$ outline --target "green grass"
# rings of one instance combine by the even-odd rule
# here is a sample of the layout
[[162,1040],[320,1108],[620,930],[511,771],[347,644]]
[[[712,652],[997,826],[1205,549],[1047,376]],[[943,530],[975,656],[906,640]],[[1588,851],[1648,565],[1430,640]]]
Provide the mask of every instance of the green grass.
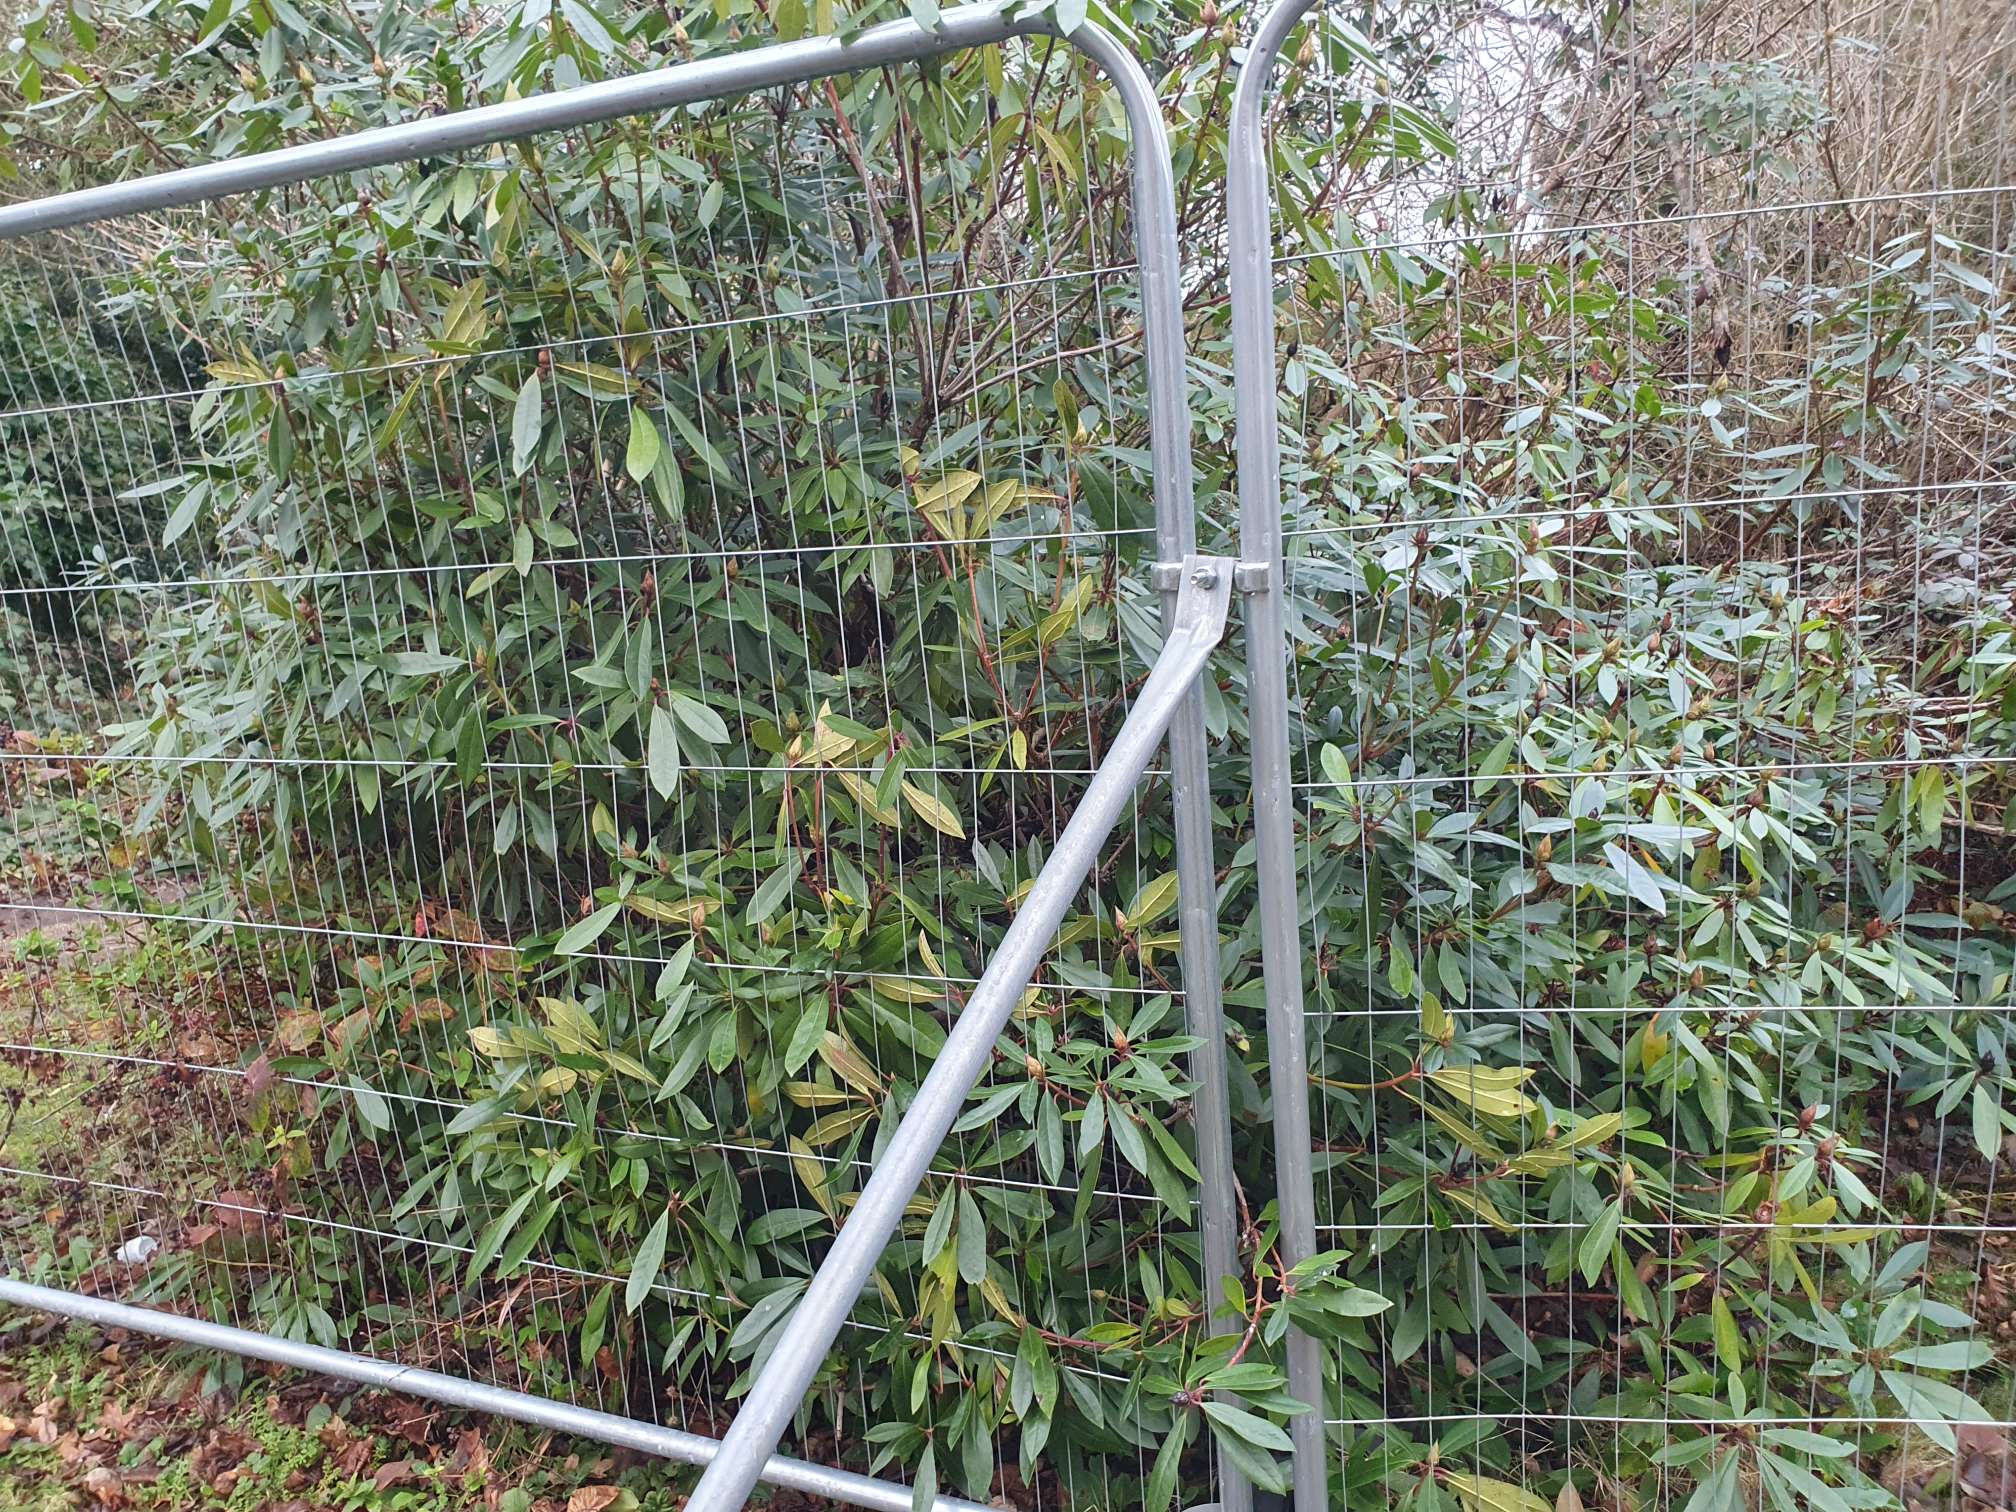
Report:
[[198,1508],[235,1512],[329,1508],[345,1512],[452,1512],[486,1506],[486,1491],[498,1487],[500,1512],[529,1512],[542,1504],[564,1509],[578,1492],[602,1512],[669,1512],[679,1505],[691,1473],[654,1462],[619,1468],[602,1446],[565,1440],[514,1424],[442,1413],[423,1417],[425,1432],[392,1434],[411,1406],[377,1393],[349,1393],[337,1382],[320,1391],[295,1376],[248,1375],[231,1392],[204,1394],[198,1384],[215,1362],[143,1341],[123,1340],[108,1358],[99,1332],[78,1324],[39,1341],[29,1339],[34,1319],[0,1334],[0,1387],[10,1442],[0,1457],[0,1506],[18,1512],[114,1505],[145,1512]]
[[[95,923],[57,936],[42,927],[0,942],[0,1042],[67,1047],[133,1057],[164,1057],[173,1047],[174,1024],[197,999],[201,977],[194,951],[168,930],[111,931]],[[163,1117],[164,1098],[150,1091],[151,1068],[79,1055],[43,1055],[32,1060],[10,1055],[0,1060],[0,1165],[90,1180],[116,1179],[142,1169],[161,1180],[214,1168],[218,1153],[215,1139],[188,1118]],[[7,1215],[16,1219],[65,1199],[56,1184],[5,1178],[26,1201],[9,1203]]]

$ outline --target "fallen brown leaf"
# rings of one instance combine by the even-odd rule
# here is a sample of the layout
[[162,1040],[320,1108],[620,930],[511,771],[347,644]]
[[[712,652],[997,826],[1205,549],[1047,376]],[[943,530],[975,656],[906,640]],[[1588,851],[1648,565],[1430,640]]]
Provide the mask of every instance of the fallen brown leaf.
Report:
[[28,1426],[28,1435],[38,1442],[46,1445],[54,1443],[60,1434],[58,1419],[62,1404],[54,1400],[46,1400],[35,1407]]
[[345,1446],[335,1457],[335,1467],[343,1477],[352,1478],[357,1477],[372,1459],[373,1444],[369,1438],[359,1438]]
[[450,1470],[455,1473],[472,1473],[480,1475],[488,1471],[490,1460],[488,1450],[480,1430],[472,1428],[461,1431],[457,1436],[456,1447],[450,1462]]
[[432,1429],[439,1413],[415,1401],[400,1399],[389,1399],[385,1403],[380,1426],[385,1433],[405,1440],[422,1450],[431,1448]]

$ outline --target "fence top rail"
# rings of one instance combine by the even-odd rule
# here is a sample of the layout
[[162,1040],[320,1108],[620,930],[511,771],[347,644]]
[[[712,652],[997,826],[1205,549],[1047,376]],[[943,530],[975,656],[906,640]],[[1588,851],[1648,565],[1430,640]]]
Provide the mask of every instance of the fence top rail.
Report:
[[[902,19],[854,34],[774,43],[564,90],[390,125],[250,156],[205,163],[0,207],[0,241],[126,216],[145,214],[533,136],[896,64],[919,61],[1029,35],[1061,36],[1112,74],[1139,66],[1114,39],[1089,21],[1065,35],[1050,12],[1015,0],[985,0],[943,11],[935,28]],[[1115,78],[1125,94],[1130,81]]]

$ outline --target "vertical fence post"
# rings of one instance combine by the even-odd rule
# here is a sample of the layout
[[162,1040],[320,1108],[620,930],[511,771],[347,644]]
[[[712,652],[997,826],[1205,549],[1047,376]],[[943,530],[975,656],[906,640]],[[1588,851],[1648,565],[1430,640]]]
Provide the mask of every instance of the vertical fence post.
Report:
[[[1202,680],[1190,690],[1168,730],[1178,883],[1179,945],[1187,1028],[1201,1043],[1190,1060],[1196,1089],[1191,1105],[1199,1174],[1199,1223],[1204,1299],[1212,1333],[1236,1332],[1241,1323],[1221,1314],[1222,1277],[1239,1274],[1214,837]],[[1135,235],[1147,364],[1156,539],[1165,634],[1175,627],[1181,574],[1172,570],[1195,550],[1195,492],[1173,160],[1153,87],[1137,61],[1101,30],[1088,26],[1073,35],[1122,91],[1133,137]],[[1220,1512],[1250,1512],[1252,1485],[1228,1459],[1216,1455]]]
[[[1265,985],[1282,1259],[1290,1266],[1315,1253],[1315,1218],[1292,778],[1290,766],[1273,283],[1271,215],[1264,107],[1269,76],[1289,34],[1316,0],[1281,0],[1264,17],[1243,61],[1228,125],[1227,192],[1241,561],[1265,572],[1264,581],[1244,595],[1251,759],[1263,977]],[[1313,1409],[1293,1419],[1295,1512],[1322,1512],[1327,1505],[1326,1397],[1321,1354],[1316,1339],[1292,1327],[1287,1339],[1289,1390]]]

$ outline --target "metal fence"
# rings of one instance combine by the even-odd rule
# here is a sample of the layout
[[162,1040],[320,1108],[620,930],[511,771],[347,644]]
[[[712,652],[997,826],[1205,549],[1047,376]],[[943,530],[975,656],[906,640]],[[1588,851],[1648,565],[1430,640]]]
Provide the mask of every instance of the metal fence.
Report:
[[[9,1172],[91,1204],[103,1259],[146,1272],[142,1296],[179,1296],[221,1314],[214,1322],[150,1312],[23,1282],[0,1283],[20,1303],[112,1322],[607,1439],[708,1467],[691,1506],[740,1506],[759,1479],[870,1506],[912,1506],[912,1489],[776,1455],[842,1328],[877,1328],[854,1315],[884,1251],[937,1171],[924,1211],[945,1213],[966,1237],[958,1267],[1005,1313],[1026,1280],[973,1272],[981,1200],[1026,1220],[1030,1201],[1075,1203],[1158,1247],[1171,1174],[1158,1191],[1104,1174],[1105,1145],[1080,1139],[1075,1182],[1046,1157],[1043,1181],[989,1175],[966,1106],[1011,1018],[1042,1018],[1044,997],[1146,1036],[1172,1003],[1188,1018],[1194,1154],[1171,1157],[1205,1174],[1195,1212],[1196,1262],[1220,1275],[1236,1273],[1217,932],[1198,674],[1222,632],[1233,577],[1228,562],[1195,555],[1172,167],[1147,75],[1095,24],[1074,27],[1068,44],[1103,69],[1132,139],[1134,257],[1015,247],[960,288],[930,288],[939,271],[920,257],[914,290],[875,193],[876,172],[836,92],[827,95],[850,183],[781,129],[770,144],[786,222],[803,214],[824,223],[786,233],[764,267],[770,287],[736,288],[667,260],[657,271],[643,245],[653,207],[706,224],[723,201],[704,154],[673,113],[704,100],[768,109],[787,122],[796,86],[1057,34],[1045,16],[976,5],[847,37],[777,45],[500,105],[0,209],[0,237],[40,239],[27,261],[45,272],[82,256],[108,225],[137,230],[160,288],[136,287],[176,316],[216,324],[190,333],[207,375],[184,370],[152,392],[117,392],[100,294],[67,301],[100,372],[83,374],[82,392],[17,388],[10,420],[41,420],[79,451],[161,411],[167,456],[139,444],[115,459],[120,498],[175,501],[156,541],[99,540],[93,581],[30,585],[20,592],[88,598],[122,640],[168,621],[266,610],[307,626],[326,659],[331,714],[360,714],[403,678],[433,685],[409,723],[396,719],[376,734],[306,727],[310,711],[269,710],[291,733],[226,709],[143,711],[107,753],[25,758],[34,777],[81,798],[135,766],[158,781],[146,812],[199,828],[228,873],[190,893],[209,909],[50,905],[42,913],[197,930],[195,939],[237,966],[228,991],[259,1017],[271,1047],[249,1069],[196,1052],[160,1020],[127,1024],[96,1046],[34,1036],[12,1048],[30,1059],[150,1069],[184,1087],[185,1109],[220,1147],[237,1135],[238,1104],[256,1099],[258,1130],[279,1153],[268,1190],[207,1190],[199,1150],[150,1158],[146,1176],[66,1170],[64,1160]],[[257,265],[238,290],[253,328],[234,331],[230,294],[204,302],[171,285],[213,255],[231,257],[200,218],[176,219],[174,208],[299,187],[383,235],[373,272],[386,283],[384,348],[396,355],[358,365],[292,369],[259,327]],[[1112,384],[1109,347],[1138,353],[1146,372],[1145,399],[1109,388],[1109,408],[1141,404],[1153,520],[1099,526],[1059,511],[1031,474],[1031,446],[1013,423],[990,425],[977,396],[1002,379],[958,370],[933,343],[957,343],[983,318],[1005,325],[1016,372],[1041,365],[1066,381],[1076,354],[1045,347],[1061,301],[1090,296],[1107,335],[1094,380]],[[684,1215],[668,1249],[672,1202],[620,1225],[646,1231],[627,1265],[585,1263],[579,1242],[561,1235],[569,1165],[562,1095],[601,1084],[615,1105],[587,1111],[620,1150],[637,1197],[652,1140],[704,1153],[697,1174],[726,1174],[732,1161],[776,1168],[743,1177],[755,1190],[717,1183],[700,1223],[793,1236],[815,1220],[838,1234],[804,1279],[741,1298],[668,1279],[710,1271]],[[788,436],[754,434],[740,381],[706,405],[703,368],[725,333],[752,334],[734,358],[762,369],[754,384],[837,389],[862,378],[820,363],[880,365],[883,412],[861,413],[860,389],[835,394],[812,466],[871,457],[899,479],[908,519],[900,537],[830,482],[803,541],[757,510],[739,521],[728,495],[758,495],[752,447],[788,450]],[[624,1417],[509,1390],[525,1359],[463,1357],[461,1374],[415,1370],[339,1352],[328,1313],[316,1301],[316,1265],[359,1269],[412,1299],[377,1318],[377,1349],[393,1361],[417,1352],[415,1333],[460,1337],[476,1321],[459,1311],[491,1266],[523,1280],[490,1306],[529,1313],[549,1390],[604,1396],[611,1377]],[[969,668],[950,669],[928,718],[892,684],[905,676],[935,678],[932,648],[913,646],[904,664],[885,643],[902,631],[889,608],[853,632],[866,643],[837,667],[771,650],[823,593],[888,595],[915,553],[947,561],[992,698],[961,685]],[[493,304],[481,248],[442,232],[436,191],[489,206],[488,226],[513,211],[550,216],[565,307],[601,301],[621,329],[600,337]],[[757,1025],[793,1080],[743,1075],[754,1124],[761,1097],[779,1094],[827,1113],[803,1138],[736,1137],[719,1079],[704,1110],[683,1091],[703,1057],[717,1075],[757,1051],[679,1033],[680,1007],[703,977],[709,989],[790,1009]],[[1174,870],[1158,882],[1137,851],[1128,896],[1149,898],[1178,928],[1157,944],[1131,940],[1144,970],[1109,961],[1096,904],[1089,948],[1057,960],[1055,943],[1083,937],[1086,874],[1123,858],[1105,845],[1133,808],[1171,801]],[[266,500],[244,501],[259,522],[246,557],[211,566],[184,540],[206,506],[228,512],[226,471],[201,440],[220,406],[273,397],[259,431],[279,475]],[[703,1320],[734,1339],[749,1391],[720,1440],[656,1423],[667,1403],[637,1398],[633,1378],[672,1379]],[[446,1194],[465,1168],[447,1159],[423,1175],[431,1156],[401,1104],[418,1107],[444,1136],[531,1148],[545,1180],[449,1241],[426,1219],[467,1206],[476,1194]],[[967,841],[997,783],[1006,790],[977,860],[1015,904],[984,959],[963,961],[948,879],[924,897],[932,850]],[[743,814],[782,786],[772,869],[754,890],[699,876],[692,856],[655,856],[651,829],[671,814],[683,831],[734,835]],[[534,174],[465,155],[536,137],[523,158],[602,155],[620,175],[637,174],[635,220],[613,237],[607,205],[535,205]],[[512,706],[511,689],[537,654],[510,665],[538,613],[583,621],[589,686],[628,695],[616,708],[571,685],[535,716]],[[836,911],[899,901],[893,951],[858,923],[823,975],[777,959],[765,927],[774,915],[795,934],[817,923],[790,897],[801,879]],[[326,566],[286,513],[258,510],[291,484],[282,447],[342,475],[309,478],[309,493],[333,485],[366,549],[354,563]],[[462,475],[447,483],[469,512],[447,529],[386,519],[441,482],[400,461],[401,426],[417,423],[430,449],[462,457]],[[398,1041],[468,1032],[478,1060],[509,1072],[486,1097],[414,1076]],[[308,1215],[286,1189],[307,1176],[308,1136],[324,1098],[352,1103],[343,1149],[317,1142],[339,1183],[355,1183],[336,1213]],[[512,878],[514,861],[555,857],[553,833],[565,829],[602,846],[617,886],[582,895],[576,920],[558,876]],[[515,975],[593,964],[602,976],[587,1004],[542,997],[544,1020],[505,1026],[495,988]],[[454,901],[427,897],[421,867],[401,887],[397,836],[422,845],[431,831],[461,829],[468,891]],[[207,1249],[278,1271],[279,1325],[247,1330],[239,1288],[206,1269]],[[227,875],[246,861],[228,831],[271,799],[275,829],[303,824],[306,854],[264,858],[264,875]],[[525,479],[538,453],[588,452],[602,520],[578,498],[542,499]],[[1048,595],[1047,617],[1033,629],[1038,678],[1012,702],[1001,681],[1032,648],[985,645],[992,629],[1013,628],[1002,601]],[[660,1369],[608,1319],[640,1302],[663,1302],[685,1319]],[[403,802],[414,823],[386,825],[385,890],[316,821],[372,833],[369,816]],[[1127,582],[1113,591],[1118,541],[1153,542],[1151,571],[1164,608],[1162,636]],[[1118,682],[1107,688],[1071,626],[1096,614],[1117,629]],[[684,616],[726,612],[748,623],[722,668]],[[299,982],[273,981],[268,936],[307,937],[312,955]],[[618,987],[642,968],[655,980],[653,1012],[625,1034]],[[1079,708],[1066,713],[1040,681],[1051,652],[1075,661]],[[588,276],[635,256],[659,282],[633,297]],[[673,1124],[655,1116],[645,1046],[678,1052],[655,1101],[679,1097]],[[510,554],[462,549],[453,533],[511,519]],[[264,223],[301,253],[322,229],[298,216],[300,200]],[[559,932],[528,959],[502,940],[514,916]],[[865,1143],[886,1088],[915,1080],[899,1120]],[[316,414],[320,392],[365,386],[361,416]],[[450,289],[438,328],[430,331],[410,288],[433,280]],[[859,261],[889,260],[866,298],[849,226],[880,244]],[[694,146],[690,158],[635,146],[631,122]],[[748,225],[717,231],[723,258],[765,245]],[[641,174],[676,164],[691,181],[647,198]],[[361,617],[388,633],[380,645],[329,645]],[[744,913],[741,941],[709,937],[716,909]],[[1050,65],[1018,55],[1007,69],[1034,93]],[[94,717],[80,706],[24,711],[39,726]],[[419,189],[372,169],[447,168]],[[1165,800],[1142,786],[1167,734]],[[544,589],[505,609],[493,585],[518,580]],[[959,1006],[947,1032],[915,1011],[950,998]],[[1101,123],[1086,100],[1080,146],[1091,163]],[[936,385],[964,380],[974,423],[956,424],[958,400]],[[646,846],[674,888],[626,866]],[[481,412],[508,381],[508,427]],[[20,351],[22,369],[53,366],[54,346]],[[1116,301],[1107,284],[1138,275],[1138,299]],[[929,612],[912,587],[910,635],[923,633]],[[446,1307],[442,1278],[466,1268],[465,1289]],[[316,452],[311,428],[357,426]],[[712,516],[717,540],[692,547],[694,520]],[[997,1453],[984,1430],[968,1436],[984,1467]],[[774,1194],[808,1188],[817,1206],[798,1208]],[[288,1230],[303,1225],[328,1243],[303,1249]],[[577,1319],[586,1316],[591,1342],[570,1358]],[[481,796],[451,797],[439,779],[450,774]],[[932,1278],[920,1271],[919,1316],[928,1319]],[[1100,1371],[1086,1371],[1079,1393],[1097,1403]],[[919,1486],[931,1506],[974,1505]],[[383,999],[405,998],[404,1018],[386,1021]],[[563,1330],[557,1350],[537,1338],[553,1321]],[[843,990],[859,992],[856,1016],[840,1011]],[[714,1410],[672,1393],[673,1411]],[[752,678],[734,663],[770,654]],[[553,1287],[546,1323],[538,1318],[542,1285]]]
[[[2009,343],[2011,37],[2006,16],[1967,6],[1845,17],[1826,7],[1352,9],[1286,0],[1251,26],[1227,129],[1228,261],[1243,556],[1282,573],[1246,606],[1255,811],[1273,1060],[1310,1074],[1273,1085],[1284,1259],[1348,1249],[1355,1273],[1397,1303],[1376,1341],[1289,1339],[1293,1393],[1325,1412],[1293,1419],[1296,1508],[1348,1505],[1798,1507],[2006,1501],[2009,1410],[1997,1328],[2009,954],[1975,899],[2008,897],[2009,732],[1995,710],[2010,558]],[[1448,123],[1449,141],[1409,153],[1397,140]],[[1441,119],[1410,113],[1429,74]]]
[[[986,4],[0,208],[48,324],[19,321],[7,413],[29,480],[62,501],[68,457],[105,457],[58,577],[13,542],[14,805],[98,895],[2,905],[50,928],[122,928],[180,984],[108,1003],[45,1003],[9,1039],[30,1134],[123,1113],[120,1079],[149,1078],[188,1122],[135,1131],[113,1165],[2,1135],[15,1201],[76,1205],[0,1299],[479,1408],[705,1466],[691,1507],[739,1508],[759,1479],[864,1506],[1252,1504],[1274,1474],[1296,1506],[1890,1505],[1994,1477],[2012,1425],[1994,1327],[2009,1098],[2011,627],[2008,95],[2008,24],[1944,11],[1837,22],[1790,3],[1598,14],[1285,3],[1257,17],[1198,16],[1224,101],[1222,242],[1178,218],[1220,106],[1207,94],[1173,163],[1154,83],[1101,27]],[[1231,425],[1238,525],[1200,555],[1192,434]],[[937,92],[929,66],[975,68],[1032,123],[1014,143]],[[951,263],[927,253],[918,203],[933,193],[966,239]],[[1904,39],[1978,57],[1935,89],[1901,56]],[[1244,676],[1216,651],[1233,596],[1243,608]],[[251,1146],[265,1163],[227,1190],[209,1158]],[[372,1300],[340,1331],[322,1302],[359,1283]],[[1065,39],[1111,89],[1050,71]],[[1857,127],[1927,181],[1842,145]],[[1132,193],[1105,181],[1124,124]],[[134,338],[170,313],[185,346]]]

